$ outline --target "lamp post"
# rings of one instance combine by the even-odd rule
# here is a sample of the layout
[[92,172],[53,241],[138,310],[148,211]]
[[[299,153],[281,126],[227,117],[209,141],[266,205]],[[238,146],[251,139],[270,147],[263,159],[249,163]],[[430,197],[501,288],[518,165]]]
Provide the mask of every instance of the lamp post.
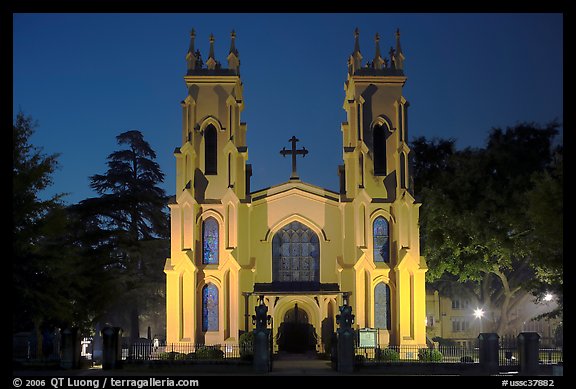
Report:
[[478,320],[479,318],[480,324],[480,331],[478,332],[482,333],[482,317],[483,317],[485,312],[484,311],[482,308],[476,308],[474,311],[474,315]]

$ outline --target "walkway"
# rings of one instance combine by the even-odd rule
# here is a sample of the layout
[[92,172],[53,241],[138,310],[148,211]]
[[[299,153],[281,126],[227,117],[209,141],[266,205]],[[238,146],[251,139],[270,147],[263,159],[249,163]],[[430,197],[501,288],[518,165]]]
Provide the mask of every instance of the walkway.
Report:
[[273,362],[273,368],[269,375],[333,375],[338,373],[331,369],[331,362],[328,360],[321,360],[317,358],[317,354],[314,352],[305,353],[301,354],[280,352],[277,357]]

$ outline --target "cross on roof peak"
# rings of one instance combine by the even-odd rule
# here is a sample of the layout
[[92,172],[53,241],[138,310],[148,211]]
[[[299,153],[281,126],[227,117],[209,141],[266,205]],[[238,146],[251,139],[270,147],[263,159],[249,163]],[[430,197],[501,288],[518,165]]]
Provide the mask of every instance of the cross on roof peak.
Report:
[[286,150],[285,147],[279,153],[285,157],[287,155],[292,155],[292,172],[290,180],[299,180],[299,177],[297,173],[296,166],[296,156],[301,154],[304,158],[308,151],[305,147],[299,150],[296,149],[296,143],[300,141],[295,136],[291,136],[293,137],[287,141],[292,142],[292,146],[291,150]]

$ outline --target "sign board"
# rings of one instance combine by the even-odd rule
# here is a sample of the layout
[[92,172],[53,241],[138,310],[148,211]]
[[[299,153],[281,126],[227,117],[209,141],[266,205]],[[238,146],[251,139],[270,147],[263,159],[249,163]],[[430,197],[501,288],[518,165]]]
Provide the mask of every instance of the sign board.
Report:
[[369,328],[363,328],[358,330],[358,347],[363,348],[376,348],[378,345],[378,333],[377,329]]

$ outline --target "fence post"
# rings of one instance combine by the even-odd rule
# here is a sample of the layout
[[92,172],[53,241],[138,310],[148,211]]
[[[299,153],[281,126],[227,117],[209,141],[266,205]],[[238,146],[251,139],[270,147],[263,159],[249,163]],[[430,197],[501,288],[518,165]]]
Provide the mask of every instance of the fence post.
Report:
[[352,313],[352,307],[347,304],[347,297],[342,306],[339,306],[340,314],[336,316],[337,323],[340,327],[337,330],[337,371],[343,373],[352,373],[354,369],[354,359],[355,351],[354,344],[355,332],[351,327],[354,322],[354,315]]
[[121,339],[122,329],[119,327],[105,327],[102,331],[103,346],[102,361],[102,367],[104,370],[111,369],[116,369],[121,367],[122,355],[122,348]]
[[253,364],[256,373],[268,373],[271,369],[271,330],[266,327],[271,322],[271,316],[267,314],[268,308],[264,303],[264,297],[260,295],[260,301],[258,306],[256,306],[256,313],[253,317],[253,323],[256,327],[254,330],[254,349]]
[[61,363],[61,367],[65,369],[71,369],[78,368],[80,364],[80,358],[81,350],[80,343],[79,332],[78,328],[67,328],[62,331],[61,338],[61,348],[62,354]]
[[480,367],[483,373],[489,375],[494,374],[498,374],[499,370],[499,336],[495,333],[480,333],[478,337],[479,345],[479,359]]
[[519,356],[520,374],[523,375],[537,375],[539,368],[539,347],[540,335],[535,332],[522,332],[517,336]]

